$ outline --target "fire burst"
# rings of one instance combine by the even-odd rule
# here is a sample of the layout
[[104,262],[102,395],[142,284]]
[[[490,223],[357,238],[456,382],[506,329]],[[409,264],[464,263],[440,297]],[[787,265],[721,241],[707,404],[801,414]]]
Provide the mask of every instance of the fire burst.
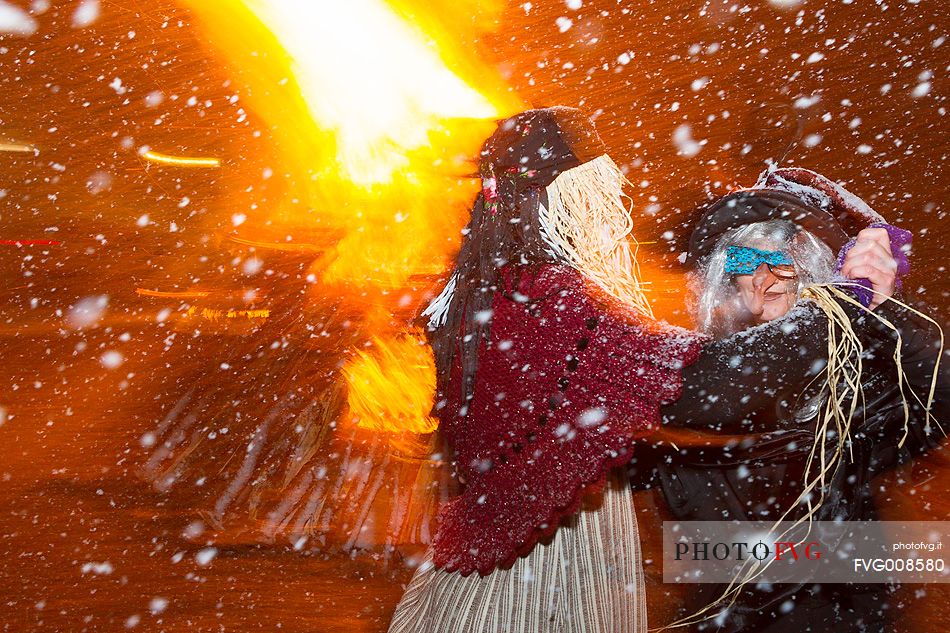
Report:
[[353,182],[365,185],[391,182],[395,171],[415,168],[407,153],[430,142],[429,134],[442,125],[445,119],[460,117],[482,119],[498,115],[498,108],[448,69],[439,57],[438,51],[426,45],[422,36],[392,12],[382,0],[350,0],[346,2],[296,0],[277,2],[246,0],[246,4],[277,37],[291,59],[296,79],[309,111],[322,128],[334,130],[339,162]]
[[[347,2],[292,0],[281,1],[245,0],[243,14],[234,3],[194,1],[187,2],[217,47],[244,76],[249,86],[253,109],[269,120],[285,158],[304,194],[301,201],[319,213],[319,221],[341,237],[324,247],[325,252],[313,272],[321,281],[315,292],[332,293],[363,314],[363,335],[371,351],[352,351],[345,368],[351,417],[360,427],[380,431],[424,433],[434,430],[428,412],[434,392],[431,361],[417,338],[407,335],[405,318],[427,298],[427,292],[444,270],[473,190],[472,183],[458,180],[471,169],[462,157],[472,157],[495,119],[521,107],[497,87],[494,98],[471,86],[451,70],[452,60],[438,45],[439,34],[418,32],[381,0],[354,0]],[[271,210],[266,221],[292,229],[305,227],[310,217],[285,208]],[[268,243],[251,235],[231,236],[232,242],[275,250],[305,250],[303,245]],[[333,155],[333,165],[319,158]],[[261,48],[248,51],[248,41]],[[267,65],[259,59],[266,50]]]

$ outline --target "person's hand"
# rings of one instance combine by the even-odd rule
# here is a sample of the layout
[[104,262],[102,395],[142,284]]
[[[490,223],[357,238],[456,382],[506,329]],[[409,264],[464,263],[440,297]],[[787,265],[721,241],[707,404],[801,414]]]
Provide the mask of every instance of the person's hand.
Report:
[[889,235],[884,228],[866,228],[859,232],[854,246],[847,252],[841,271],[842,275],[851,280],[867,279],[871,282],[873,293],[869,308],[874,309],[895,292],[897,263],[891,252]]

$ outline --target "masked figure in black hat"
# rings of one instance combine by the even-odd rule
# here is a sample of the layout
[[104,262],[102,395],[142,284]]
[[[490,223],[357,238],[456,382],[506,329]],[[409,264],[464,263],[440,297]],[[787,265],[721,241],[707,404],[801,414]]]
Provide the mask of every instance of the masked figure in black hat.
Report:
[[[675,518],[688,521],[871,520],[877,518],[870,482],[876,474],[936,446],[943,436],[940,424],[948,419],[950,376],[936,365],[943,352],[938,325],[887,298],[907,268],[908,232],[888,225],[859,199],[820,175],[801,169],[784,169],[765,173],[756,187],[729,195],[709,206],[692,235],[688,254],[698,327],[711,336],[698,361],[684,370],[685,391],[681,399],[663,409],[665,426],[656,454],[638,453],[640,474],[652,472]],[[895,614],[888,585],[778,584],[767,587],[744,586],[733,592],[720,585],[699,585],[687,605],[691,630],[733,632],[890,631]],[[845,390],[845,398],[829,403],[829,385],[860,384],[863,394]],[[858,240],[848,241],[844,228],[861,229]],[[902,342],[899,363],[894,360],[898,336]],[[831,337],[839,343],[829,355]]]

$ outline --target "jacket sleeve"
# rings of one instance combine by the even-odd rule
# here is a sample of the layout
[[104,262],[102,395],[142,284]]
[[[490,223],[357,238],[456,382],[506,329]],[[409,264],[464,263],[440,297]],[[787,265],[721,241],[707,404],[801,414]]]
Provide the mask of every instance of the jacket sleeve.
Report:
[[712,341],[704,345],[698,360],[683,370],[684,386],[681,398],[662,409],[664,424],[683,428],[739,434],[775,430],[777,406],[793,404],[778,401],[783,394],[802,393],[811,380],[823,371],[827,363],[827,319],[821,310],[809,301],[798,305],[784,317],[723,339]]
[[[793,411],[803,404],[804,396],[826,367],[828,346],[827,317],[815,304],[806,301],[782,318],[705,346],[698,361],[684,370],[684,394],[679,400],[663,409],[664,423],[677,427],[731,433],[762,433],[795,426],[794,417],[782,413]],[[938,327],[892,301],[885,302],[875,312],[894,327],[853,305],[842,301],[841,305],[847,313],[864,347],[868,363],[864,371],[882,371],[884,384],[890,383],[873,407],[867,407],[863,422],[866,432],[879,431],[899,414],[901,426],[904,421],[903,406],[895,404],[900,396],[894,354],[899,333],[901,342],[901,367],[905,380],[905,394],[911,406],[908,440],[912,451],[919,452],[937,444],[940,424],[947,420],[950,376],[947,362],[941,363],[937,378],[933,378],[935,364],[940,355],[940,336]],[[930,417],[915,399],[914,394],[926,401],[932,384],[936,384]],[[898,439],[904,435],[887,432],[887,437]]]

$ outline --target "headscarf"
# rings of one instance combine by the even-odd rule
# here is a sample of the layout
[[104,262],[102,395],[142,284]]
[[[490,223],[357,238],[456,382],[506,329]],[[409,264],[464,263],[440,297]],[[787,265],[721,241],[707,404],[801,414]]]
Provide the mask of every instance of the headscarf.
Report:
[[491,324],[479,316],[489,310],[500,283],[502,269],[509,264],[525,265],[564,264],[584,274],[607,292],[647,314],[651,313],[637,280],[636,263],[627,240],[633,224],[622,198],[623,173],[609,157],[591,120],[577,109],[560,106],[523,112],[500,122],[494,133],[485,142],[480,153],[478,168],[482,188],[474,204],[454,271],[442,291],[424,312],[435,353],[440,395],[457,396],[446,392],[451,367],[457,355],[461,355],[462,373],[461,397],[470,397],[477,367],[478,348],[489,339]]

